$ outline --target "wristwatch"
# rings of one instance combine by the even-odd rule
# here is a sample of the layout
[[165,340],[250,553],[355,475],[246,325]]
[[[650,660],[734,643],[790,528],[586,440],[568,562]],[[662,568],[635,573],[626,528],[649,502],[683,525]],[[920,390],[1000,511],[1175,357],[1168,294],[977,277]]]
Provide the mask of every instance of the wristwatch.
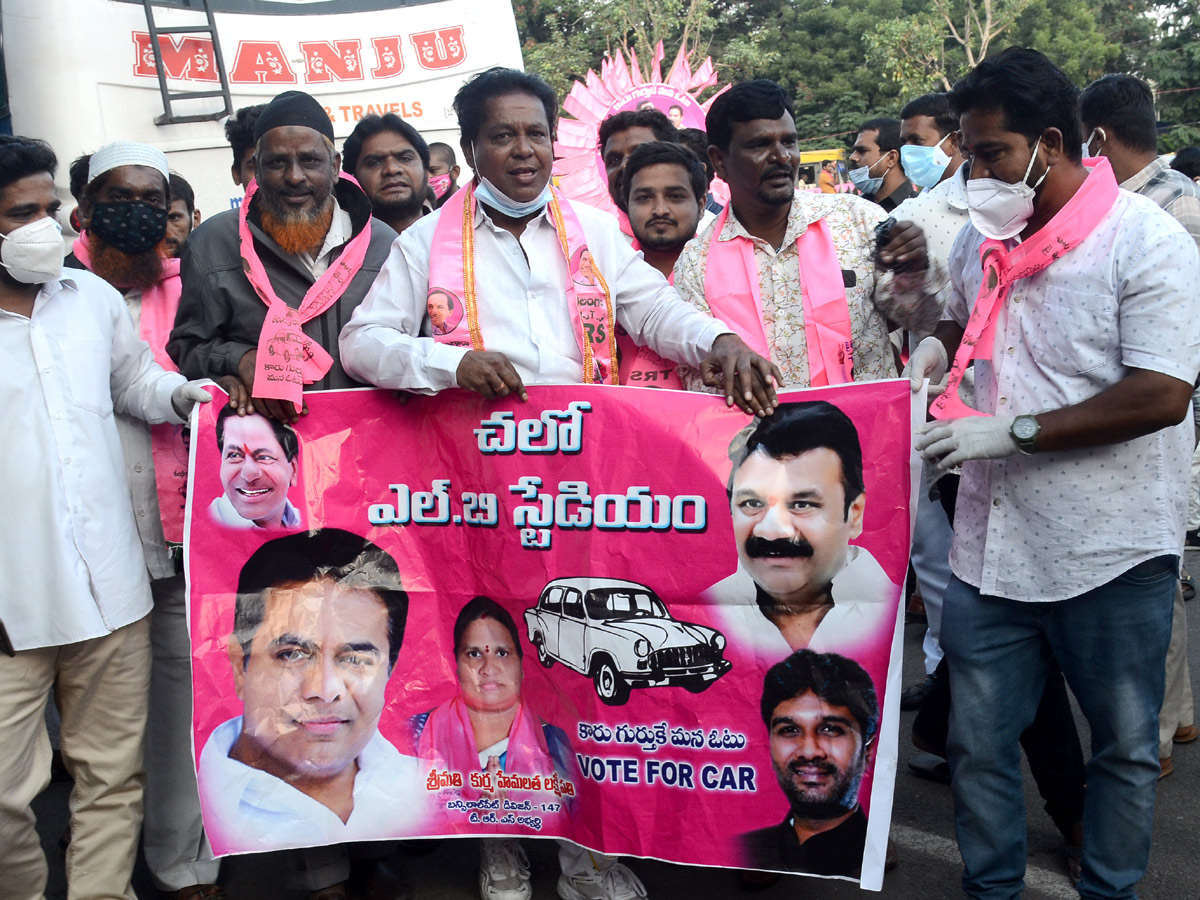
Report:
[[1010,429],[1010,433],[1016,444],[1019,451],[1026,456],[1033,455],[1037,450],[1037,440],[1041,427],[1034,415],[1020,415],[1015,418]]

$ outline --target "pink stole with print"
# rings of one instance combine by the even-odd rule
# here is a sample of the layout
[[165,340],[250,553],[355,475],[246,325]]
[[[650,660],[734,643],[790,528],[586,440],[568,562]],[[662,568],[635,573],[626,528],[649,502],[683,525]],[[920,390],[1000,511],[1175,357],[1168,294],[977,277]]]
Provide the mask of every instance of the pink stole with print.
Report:
[[[840,262],[827,221],[823,218],[809,224],[796,240],[801,288],[810,385],[816,387],[853,381],[853,350],[851,324]],[[728,203],[715,222],[705,270],[705,298],[713,315],[730,327],[756,352],[770,359],[770,349],[766,338],[758,267],[752,241],[742,235],[723,242],[719,239],[732,206]]]
[[[619,383],[616,346],[615,315],[609,287],[587,246],[582,226],[569,201],[552,188],[549,214],[568,268],[566,295],[576,340],[583,359],[583,383]],[[442,327],[432,335],[436,342],[478,350],[485,350],[485,341],[479,324],[475,248],[475,212],[474,181],[454,193],[442,206],[432,241],[427,298],[439,293],[453,305]],[[590,277],[582,271],[585,254],[592,273]]]
[[[417,756],[435,767],[462,774],[464,783],[462,794],[466,797],[478,797],[483,792],[469,787],[469,773],[482,771],[473,728],[466,705],[460,695],[432,710],[417,742]],[[505,753],[505,773],[509,775],[548,776],[554,774],[554,765],[540,722],[524,703],[520,703],[508,735],[508,744]],[[510,798],[515,792],[508,791]]]
[[[268,308],[257,346],[253,396],[292,401],[298,409],[303,404],[303,385],[319,381],[332,368],[333,358],[322,346],[302,332],[303,324],[323,313],[340,298],[362,266],[371,238],[371,224],[369,218],[363,229],[348,242],[338,257],[307,291],[298,309],[292,309],[277,295],[257,253],[248,223],[248,214],[252,200],[258,189],[257,180],[252,180],[247,189],[239,213],[239,242],[243,268],[252,287]],[[343,173],[341,178],[357,186],[357,181]]]
[[[151,426],[151,441],[157,496],[165,538],[168,542],[179,543],[183,542],[188,468],[188,452],[182,436],[183,426],[164,423]],[[139,317],[139,336],[151,349],[156,362],[166,371],[177,372],[178,368],[165,350],[181,298],[180,260],[173,258],[162,258],[163,272],[157,283],[141,290],[141,307]],[[86,230],[74,240],[72,249],[77,259],[91,272],[92,264]]]
[[1036,233],[1009,250],[1003,241],[988,239],[981,244],[980,255],[984,276],[953,362],[945,390],[931,406],[930,414],[937,419],[987,415],[966,405],[960,398],[958,389],[965,371],[972,359],[991,360],[998,318],[1015,282],[1040,272],[1080,244],[1106,215],[1118,198],[1119,190],[1108,159],[1102,157],[1088,160],[1090,172],[1084,182],[1069,201]]

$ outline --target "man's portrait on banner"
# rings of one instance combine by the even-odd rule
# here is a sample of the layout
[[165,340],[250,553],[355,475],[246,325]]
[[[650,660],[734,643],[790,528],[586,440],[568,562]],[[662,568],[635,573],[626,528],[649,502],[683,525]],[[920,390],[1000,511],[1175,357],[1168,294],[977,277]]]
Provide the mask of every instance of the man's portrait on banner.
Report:
[[262,545],[241,568],[227,654],[243,713],[217,726],[202,749],[199,766],[199,786],[210,830],[220,832],[222,841],[240,849],[314,845],[385,837],[412,832],[424,818],[423,791],[416,759],[402,755],[378,732],[387,683],[400,651],[408,613],[408,599],[394,558],[363,537],[338,529],[329,528],[277,538]]
[[719,614],[731,639],[782,656],[793,650],[808,648],[846,652],[875,640],[890,623],[898,589],[867,549],[849,544],[862,535],[867,502],[861,445],[854,423],[842,410],[825,400],[783,403],[772,416],[760,419],[735,437],[729,450],[732,467],[727,487],[739,562],[738,571],[710,589],[708,598],[719,605]]
[[301,525],[301,514],[288,498],[288,491],[297,481],[299,446],[298,435],[289,425],[256,413],[239,416],[233,406],[225,405],[218,414],[216,425],[217,444],[220,454],[220,476],[224,493],[212,501],[209,510],[214,521],[231,528],[295,528]]

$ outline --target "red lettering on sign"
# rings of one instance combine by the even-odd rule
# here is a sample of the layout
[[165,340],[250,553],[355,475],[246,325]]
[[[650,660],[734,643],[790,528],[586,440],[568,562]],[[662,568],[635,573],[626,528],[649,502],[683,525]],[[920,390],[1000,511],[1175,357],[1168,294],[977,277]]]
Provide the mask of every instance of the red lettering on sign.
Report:
[[332,81],[364,80],[361,61],[361,41],[351,40],[300,42],[299,46],[305,60],[306,67],[305,80],[309,83],[320,83]]
[[[158,40],[164,68],[168,78],[175,79],[215,82],[219,80],[212,40],[186,36],[176,40],[171,35],[160,35]],[[134,76],[156,77],[157,72],[150,34],[136,31],[132,33],[136,53]]]
[[463,26],[453,26],[432,31],[411,34],[410,38],[417,53],[418,62],[422,68],[434,70],[452,68],[464,62],[466,58],[466,52],[463,36]]
[[376,54],[377,66],[372,72],[372,77],[377,79],[393,77],[403,72],[403,61],[401,49],[401,36],[373,37],[371,42]]
[[233,68],[229,75],[229,80],[236,83],[269,84],[273,83],[288,84],[295,83],[297,79],[287,62],[280,43],[273,41],[240,41],[238,47]]

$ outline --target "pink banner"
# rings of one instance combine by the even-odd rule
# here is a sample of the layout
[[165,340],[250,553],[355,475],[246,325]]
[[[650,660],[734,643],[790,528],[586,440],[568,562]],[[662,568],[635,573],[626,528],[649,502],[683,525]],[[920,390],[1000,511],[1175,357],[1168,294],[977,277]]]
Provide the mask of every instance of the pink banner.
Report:
[[579,386],[532,387],[526,403],[452,391],[400,405],[389,391],[312,392],[297,433],[261,418],[221,415],[223,395],[196,410],[191,445],[187,555],[195,696],[194,735],[205,827],[218,855],[354,840],[451,835],[561,837],[607,853],[856,879],[879,890],[891,807],[899,697],[899,605],[910,539],[912,405],[907,380],[788,392],[774,417],[755,421],[708,394]]

